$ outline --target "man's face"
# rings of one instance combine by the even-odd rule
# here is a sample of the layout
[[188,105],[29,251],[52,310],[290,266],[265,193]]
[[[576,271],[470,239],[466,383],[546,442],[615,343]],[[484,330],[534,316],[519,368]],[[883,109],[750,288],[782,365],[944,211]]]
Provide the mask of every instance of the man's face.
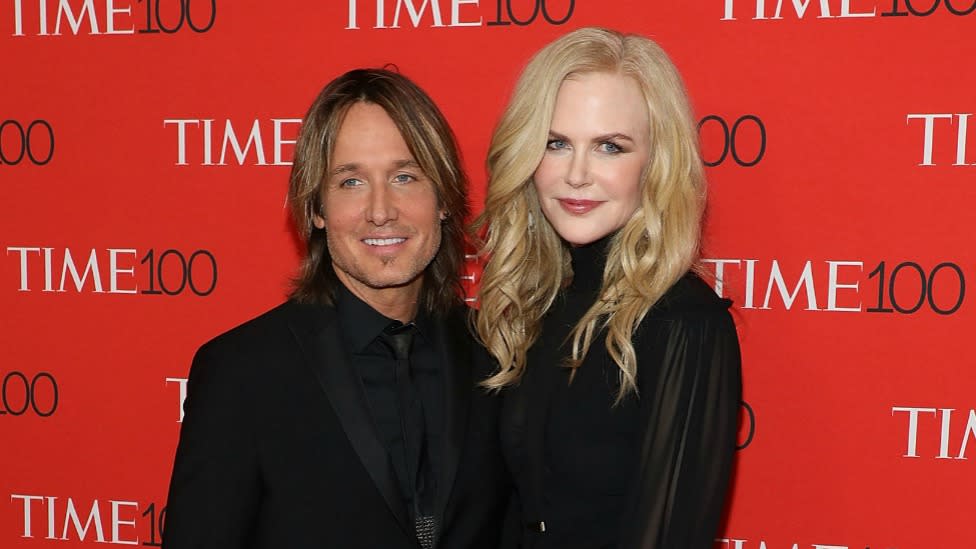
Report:
[[328,247],[336,274],[343,284],[363,300],[373,305],[417,298],[426,268],[438,251],[441,241],[441,222],[443,218],[432,183],[414,159],[395,124],[382,107],[361,101],[349,109],[336,137],[330,172],[326,174],[322,192],[322,213],[314,217],[315,227],[326,229]]

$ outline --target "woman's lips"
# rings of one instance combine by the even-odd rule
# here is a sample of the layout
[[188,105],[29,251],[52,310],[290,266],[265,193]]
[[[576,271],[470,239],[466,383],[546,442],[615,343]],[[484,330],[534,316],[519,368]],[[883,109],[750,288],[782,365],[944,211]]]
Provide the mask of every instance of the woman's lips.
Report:
[[571,199],[558,199],[558,201],[565,211],[573,215],[582,215],[591,211],[602,204],[602,201]]

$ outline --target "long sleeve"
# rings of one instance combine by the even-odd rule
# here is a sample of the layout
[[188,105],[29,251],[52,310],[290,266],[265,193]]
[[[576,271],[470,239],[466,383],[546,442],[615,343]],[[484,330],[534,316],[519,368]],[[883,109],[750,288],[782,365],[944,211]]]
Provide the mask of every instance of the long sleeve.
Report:
[[648,319],[653,336],[644,342],[649,345],[643,357],[638,349],[638,382],[643,430],[640,457],[619,547],[623,549],[711,549],[726,497],[735,449],[738,410],[741,398],[741,359],[735,327],[728,311],[723,307],[669,314]]
[[255,401],[249,397],[247,377],[228,356],[205,345],[195,356],[188,380],[187,395],[184,405],[184,415],[167,504],[167,514],[163,545],[164,549],[236,549],[248,546],[260,495],[260,483],[253,432],[254,427],[251,409]]

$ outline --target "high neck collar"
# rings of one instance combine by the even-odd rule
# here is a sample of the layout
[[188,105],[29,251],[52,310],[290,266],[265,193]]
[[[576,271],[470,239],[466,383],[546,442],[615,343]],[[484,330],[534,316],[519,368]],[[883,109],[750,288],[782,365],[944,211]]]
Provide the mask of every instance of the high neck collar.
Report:
[[601,285],[608,252],[614,234],[610,234],[592,243],[581,246],[570,247],[570,252],[574,274],[570,288],[594,291],[599,289]]

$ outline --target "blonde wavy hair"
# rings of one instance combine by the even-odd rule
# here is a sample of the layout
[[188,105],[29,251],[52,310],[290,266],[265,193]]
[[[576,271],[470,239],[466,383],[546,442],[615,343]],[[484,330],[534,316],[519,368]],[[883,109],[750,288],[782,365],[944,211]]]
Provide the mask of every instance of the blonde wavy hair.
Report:
[[705,177],[699,152],[697,130],[680,75],[663,50],[650,39],[600,28],[583,28],[567,34],[547,45],[532,58],[518,81],[511,100],[492,137],[487,162],[489,178],[485,207],[474,227],[485,234],[481,250],[487,258],[479,289],[480,309],[473,320],[478,337],[498,362],[498,371],[482,383],[493,390],[519,382],[526,366],[527,351],[540,335],[542,318],[560,291],[573,279],[569,248],[543,216],[532,180],[545,150],[558,91],[563,81],[574,75],[599,72],[631,77],[639,86],[649,112],[651,155],[643,174],[640,206],[611,240],[600,295],[571,332],[572,351],[565,364],[576,371],[600,331],[606,329],[605,347],[619,368],[620,384],[617,401],[636,389],[636,359],[632,336],[647,313],[669,288],[698,263],[701,225],[705,200]]

